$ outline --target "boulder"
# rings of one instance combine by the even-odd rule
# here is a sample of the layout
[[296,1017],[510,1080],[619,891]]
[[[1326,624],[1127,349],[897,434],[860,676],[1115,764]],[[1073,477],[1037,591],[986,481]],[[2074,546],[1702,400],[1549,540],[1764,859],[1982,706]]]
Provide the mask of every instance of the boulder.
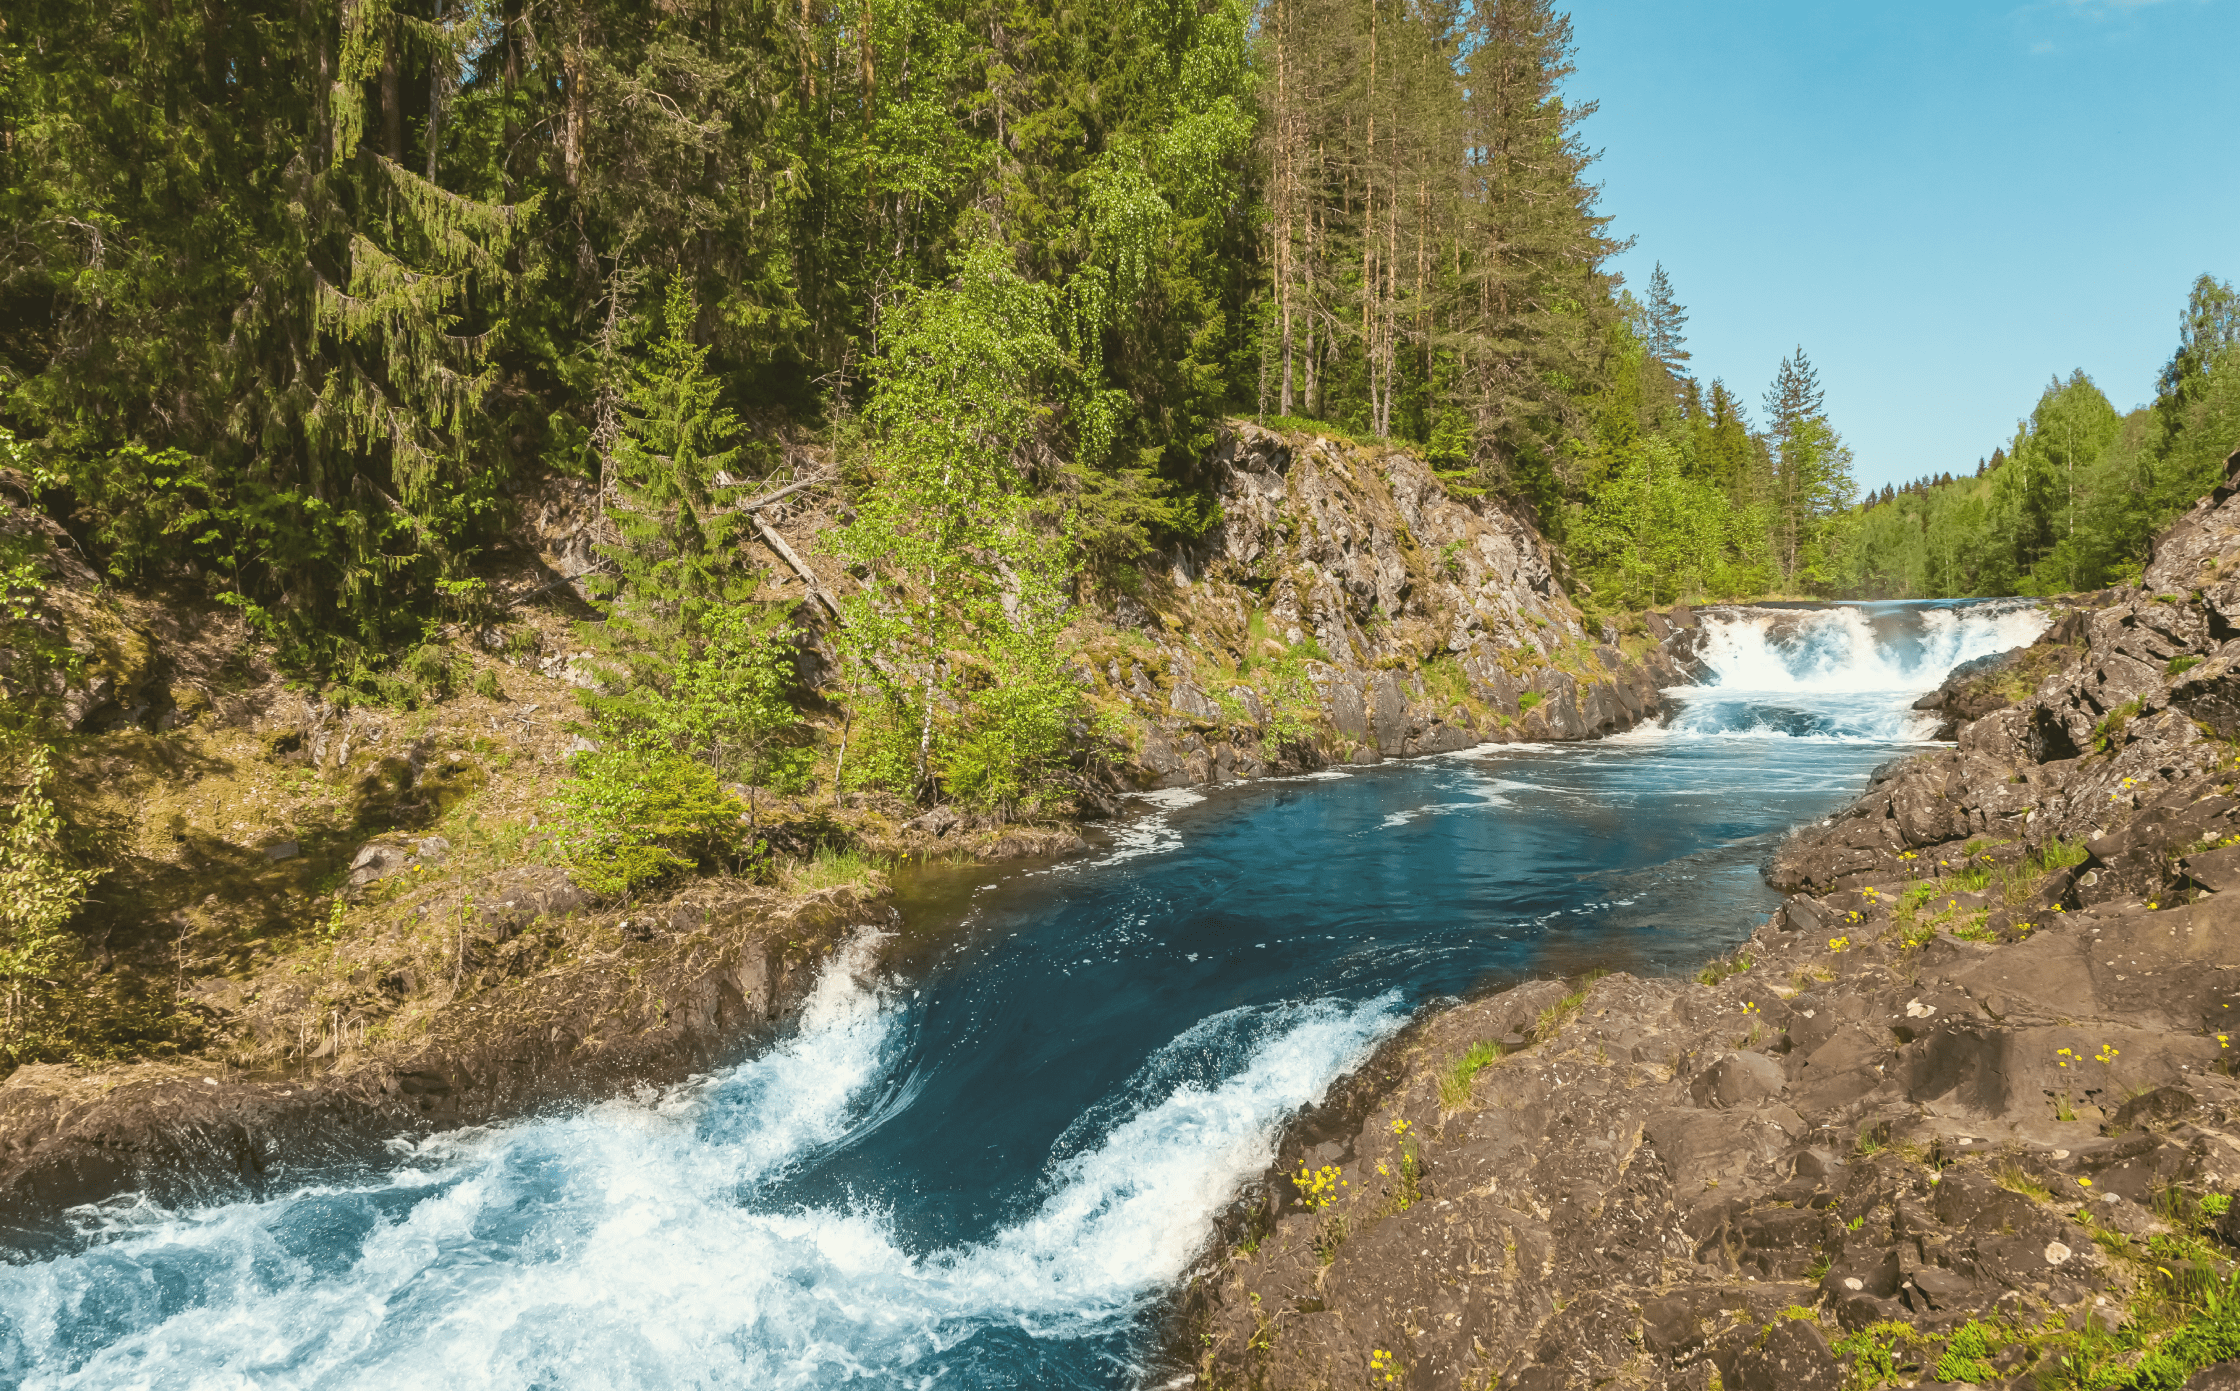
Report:
[[2240,739],[2240,655],[2221,655],[2193,667],[2180,675],[2170,688],[2169,704],[2222,740]]
[[360,888],[408,869],[412,862],[411,854],[402,847],[373,841],[360,848],[350,863],[347,883],[352,889]]
[[1762,1053],[1739,1052],[1729,1054],[1707,1068],[1690,1084],[1690,1098],[1700,1107],[1723,1110],[1739,1107],[1753,1107],[1780,1096],[1785,1088],[1786,1079],[1780,1065]]

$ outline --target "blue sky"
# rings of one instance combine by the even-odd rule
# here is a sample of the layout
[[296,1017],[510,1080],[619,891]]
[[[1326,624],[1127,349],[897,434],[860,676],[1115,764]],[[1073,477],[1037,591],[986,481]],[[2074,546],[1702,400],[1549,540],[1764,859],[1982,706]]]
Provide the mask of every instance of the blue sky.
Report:
[[1969,468],[2008,438],[2051,377],[2082,367],[2123,411],[2150,400],[2189,286],[2200,272],[2240,280],[2240,0],[2134,0],[2130,3],[1814,3],[1810,0],[1572,0],[1579,69],[1570,91],[1602,105],[1585,127],[1615,232],[1638,242],[1616,265],[1638,294],[1661,259],[1689,316],[1691,366],[1738,389],[1754,409],[1782,356],[1800,342],[1819,368],[1834,423],[1852,445],[1862,486]]

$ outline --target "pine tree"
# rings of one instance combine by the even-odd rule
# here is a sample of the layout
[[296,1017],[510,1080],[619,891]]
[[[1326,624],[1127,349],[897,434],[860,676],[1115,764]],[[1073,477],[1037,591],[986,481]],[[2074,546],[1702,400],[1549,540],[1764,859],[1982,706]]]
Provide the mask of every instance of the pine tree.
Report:
[[716,608],[745,601],[757,582],[739,559],[738,539],[746,518],[721,502],[738,484],[729,474],[741,457],[739,421],[721,402],[721,385],[707,370],[708,349],[691,340],[699,309],[693,293],[679,276],[667,288],[658,337],[642,361],[631,366],[622,394],[618,439],[601,478],[601,494],[613,535],[596,548],[611,572],[601,586],[613,600],[605,621],[589,630],[610,655],[626,664],[638,685],[665,690],[676,665],[700,646]]
[[1548,0],[1491,0],[1472,9],[1466,27],[1465,168],[1453,333],[1466,405],[1474,418],[1481,476],[1539,503],[1549,515],[1560,488],[1573,481],[1570,443],[1584,432],[1577,401],[1604,377],[1605,326],[1613,312],[1603,263],[1624,246],[1607,235],[1608,217],[1594,210],[1598,190],[1585,179],[1594,158],[1579,130],[1596,104],[1568,101],[1561,86],[1575,72],[1571,24]]
[[1684,307],[1676,302],[1668,275],[1660,261],[1654,266],[1647,305],[1648,348],[1650,355],[1676,373],[1689,358],[1683,331],[1688,316]]

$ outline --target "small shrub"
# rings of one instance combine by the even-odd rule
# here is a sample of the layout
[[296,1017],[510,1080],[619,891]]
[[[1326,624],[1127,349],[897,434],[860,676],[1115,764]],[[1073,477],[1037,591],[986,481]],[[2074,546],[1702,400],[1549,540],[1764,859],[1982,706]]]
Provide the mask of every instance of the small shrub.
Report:
[[584,888],[601,895],[628,895],[674,876],[739,854],[745,805],[725,790],[708,767],[645,738],[614,738],[603,748],[574,756],[571,775],[555,793],[558,846]]
[[0,835],[0,979],[6,991],[4,1022],[0,1022],[0,1057],[21,1061],[40,1054],[50,1045],[46,1003],[62,986],[58,978],[78,945],[66,927],[101,874],[72,866],[61,844],[63,822],[48,792],[53,773],[48,749],[34,743],[21,759],[22,785],[15,790],[15,804]]
[[1314,1245],[1320,1264],[1327,1266],[1333,1264],[1339,1251],[1349,1234],[1348,1224],[1342,1215],[1332,1214],[1323,1221],[1316,1234]]

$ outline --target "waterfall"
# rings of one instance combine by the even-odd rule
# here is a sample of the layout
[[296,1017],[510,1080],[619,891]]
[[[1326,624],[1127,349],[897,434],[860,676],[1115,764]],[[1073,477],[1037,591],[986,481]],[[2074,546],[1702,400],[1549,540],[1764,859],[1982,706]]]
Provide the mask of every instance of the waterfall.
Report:
[[2051,621],[2044,609],[2029,599],[1831,606],[1824,608],[1707,610],[1700,616],[1704,634],[1697,654],[1705,672],[1698,684],[1669,689],[1680,709],[1643,738],[1807,738],[1855,742],[1915,743],[1932,738],[1938,720],[1910,707],[1959,664],[2033,642]]

